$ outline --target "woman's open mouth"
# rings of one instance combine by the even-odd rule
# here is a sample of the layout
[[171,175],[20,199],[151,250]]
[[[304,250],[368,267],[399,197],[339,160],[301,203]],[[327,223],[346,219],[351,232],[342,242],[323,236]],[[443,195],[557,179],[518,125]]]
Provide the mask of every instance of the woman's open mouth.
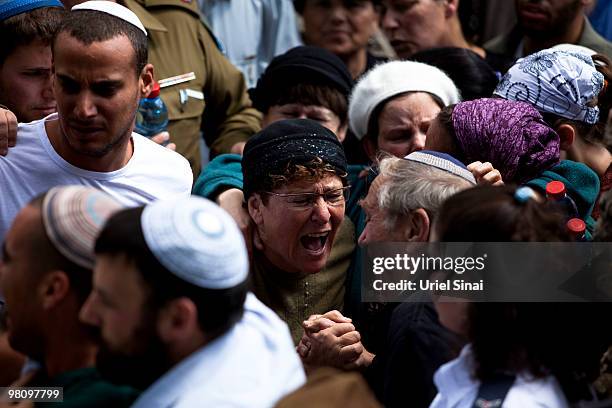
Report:
[[301,237],[300,241],[302,245],[305,249],[313,254],[318,255],[322,253],[325,249],[326,243],[329,237],[330,231],[326,231],[326,232],[307,234]]

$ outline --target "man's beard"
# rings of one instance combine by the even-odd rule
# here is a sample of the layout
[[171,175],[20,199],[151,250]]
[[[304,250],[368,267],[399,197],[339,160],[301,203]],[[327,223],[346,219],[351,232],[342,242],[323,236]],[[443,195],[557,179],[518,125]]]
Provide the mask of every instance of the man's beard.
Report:
[[60,120],[61,136],[68,147],[78,154],[95,158],[100,158],[105,156],[118,147],[125,139],[127,134],[131,135],[130,129],[136,116],[136,112],[135,110],[131,121],[127,122],[127,126],[118,132],[118,136],[117,136],[105,145],[96,149],[86,149],[74,144],[66,135],[66,131],[64,130],[64,126]]
[[567,5],[563,9],[559,10],[557,15],[545,26],[537,27],[524,27],[520,20],[520,15],[518,23],[521,28],[523,33],[528,37],[541,40],[558,38],[564,34],[570,24],[578,13],[581,13],[581,4],[580,0],[575,0]]
[[118,385],[128,385],[141,390],[145,390],[168,370],[173,365],[168,361],[166,349],[155,331],[154,319],[147,322],[134,331],[134,339],[139,343],[133,348],[135,351],[131,353],[110,350],[104,343],[99,349],[96,360],[96,366],[103,379]]

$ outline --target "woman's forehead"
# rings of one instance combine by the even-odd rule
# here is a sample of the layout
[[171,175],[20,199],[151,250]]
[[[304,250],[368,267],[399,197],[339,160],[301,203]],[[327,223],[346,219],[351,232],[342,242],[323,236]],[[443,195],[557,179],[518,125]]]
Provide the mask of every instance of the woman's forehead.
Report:
[[307,192],[326,191],[332,189],[344,187],[340,177],[336,175],[327,175],[317,180],[294,180],[276,189],[275,192],[286,192],[293,191],[300,192],[302,191]]

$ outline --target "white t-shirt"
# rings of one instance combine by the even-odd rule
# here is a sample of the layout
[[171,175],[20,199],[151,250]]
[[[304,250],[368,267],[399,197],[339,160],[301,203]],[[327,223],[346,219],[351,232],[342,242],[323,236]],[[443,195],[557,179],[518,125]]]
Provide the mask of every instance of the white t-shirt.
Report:
[[[477,397],[480,382],[473,377],[473,360],[471,346],[467,345],[462,350],[459,357],[441,366],[434,375],[434,382],[439,391],[429,408],[472,408]],[[517,375],[500,408],[570,408],[556,379],[552,376],[535,379],[531,379],[524,375]]]
[[43,119],[29,123],[18,124],[17,146],[10,149],[6,157],[0,156],[0,244],[5,236],[19,210],[33,198],[55,186],[66,185],[83,185],[95,187],[111,195],[126,206],[139,206],[158,199],[166,199],[181,196],[189,196],[192,188],[193,175],[187,160],[177,153],[163,147],[136,133],[132,134],[134,152],[128,163],[121,169],[110,172],[97,172],[85,170],[74,166],[62,158],[54,149],[50,142],[45,129],[45,121],[59,120],[56,113]]

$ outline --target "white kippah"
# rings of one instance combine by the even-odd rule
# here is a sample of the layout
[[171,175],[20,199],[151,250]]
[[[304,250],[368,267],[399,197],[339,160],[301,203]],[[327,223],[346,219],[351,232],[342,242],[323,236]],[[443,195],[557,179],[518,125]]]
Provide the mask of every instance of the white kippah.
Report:
[[354,88],[350,97],[349,108],[349,125],[356,137],[360,140],[366,135],[371,115],[379,104],[394,96],[409,92],[425,92],[436,96],[443,102],[444,106],[457,103],[461,100],[459,91],[451,79],[442,70],[427,64],[410,61],[393,61],[378,65],[367,72]]
[[405,160],[413,161],[429,165],[448,172],[464,179],[472,184],[477,184],[473,174],[469,171],[465,165],[455,158],[445,153],[424,150],[422,151],[415,151],[404,157]]
[[234,287],[247,279],[249,269],[247,249],[241,232],[230,215],[214,203],[206,199],[193,196],[186,199],[177,200],[157,201],[145,207],[141,217],[142,230],[147,245],[158,261],[169,271],[185,281],[200,287],[212,289],[224,289]]
[[140,29],[146,36],[147,32],[139,18],[132,11],[125,7],[112,1],[102,0],[92,0],[73,6],[71,11],[82,10],[92,10],[106,13],[124,20]]

